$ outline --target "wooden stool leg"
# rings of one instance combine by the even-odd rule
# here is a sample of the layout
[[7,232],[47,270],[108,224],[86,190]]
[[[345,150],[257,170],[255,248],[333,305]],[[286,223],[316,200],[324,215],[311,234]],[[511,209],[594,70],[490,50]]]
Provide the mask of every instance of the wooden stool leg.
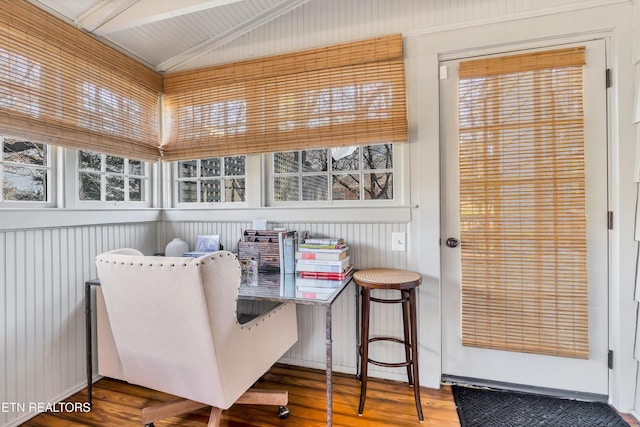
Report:
[[420,396],[419,376],[418,367],[417,323],[415,288],[412,288],[409,292],[409,296],[411,324],[411,356],[413,371],[414,385],[413,383],[415,401],[419,420],[423,421],[424,419],[422,411]]
[[366,394],[368,369],[368,354],[369,332],[370,302],[370,290],[367,288],[362,288],[362,322],[361,345],[360,354],[361,352],[361,389],[358,415],[362,415],[363,412]]
[[[413,342],[410,338],[409,315],[410,309],[408,300],[402,303],[402,307],[403,325],[404,331],[405,357],[406,362],[411,360],[411,351],[410,347]],[[412,366],[409,364],[407,367],[408,384],[413,386],[412,370]],[[410,291],[401,290],[401,298],[403,299],[408,296]]]

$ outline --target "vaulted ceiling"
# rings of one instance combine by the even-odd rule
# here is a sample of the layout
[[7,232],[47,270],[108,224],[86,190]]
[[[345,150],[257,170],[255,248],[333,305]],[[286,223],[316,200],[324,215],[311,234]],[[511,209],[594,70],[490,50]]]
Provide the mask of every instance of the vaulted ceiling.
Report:
[[247,33],[288,13],[310,0],[37,0],[28,0],[33,4],[44,9],[103,40],[160,72],[188,69],[190,62],[205,54],[209,54]]

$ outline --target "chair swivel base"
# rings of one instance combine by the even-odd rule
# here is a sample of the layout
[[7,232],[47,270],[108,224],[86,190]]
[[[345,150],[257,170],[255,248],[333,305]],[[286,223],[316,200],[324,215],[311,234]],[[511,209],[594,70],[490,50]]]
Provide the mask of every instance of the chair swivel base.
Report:
[[[211,405],[209,405],[186,399],[180,399],[147,407],[142,409],[141,419],[142,423],[145,427],[154,427],[154,421],[198,410]],[[278,405],[277,415],[281,419],[285,419],[289,416],[290,412],[286,405],[288,402],[288,392],[279,390],[249,389],[234,403],[239,404]],[[212,408],[208,423],[208,427],[218,427],[222,417],[222,409],[213,406]]]

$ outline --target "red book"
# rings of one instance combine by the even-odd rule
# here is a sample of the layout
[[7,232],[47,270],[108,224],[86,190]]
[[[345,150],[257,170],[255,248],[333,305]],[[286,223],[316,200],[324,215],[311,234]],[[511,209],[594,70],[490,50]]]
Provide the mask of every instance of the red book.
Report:
[[314,279],[333,280],[342,280],[350,274],[354,266],[350,265],[341,273],[325,272],[321,272],[299,271],[299,277],[304,278]]

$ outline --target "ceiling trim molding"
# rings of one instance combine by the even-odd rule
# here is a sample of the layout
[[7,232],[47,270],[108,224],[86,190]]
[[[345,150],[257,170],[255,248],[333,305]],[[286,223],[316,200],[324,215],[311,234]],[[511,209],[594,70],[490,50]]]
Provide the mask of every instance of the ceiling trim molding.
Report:
[[[192,13],[223,6],[241,1],[242,0],[182,0],[178,1],[172,0],[137,0],[128,8],[115,16],[113,16],[94,30],[95,35],[106,36],[113,33],[165,20]],[[111,0],[116,2],[123,0]]]
[[308,2],[310,0],[285,0],[280,3],[272,7],[234,27],[216,36],[204,41],[189,49],[163,62],[156,67],[157,72],[165,72],[176,71],[196,58],[210,51],[214,50],[223,46],[251,31],[268,23]]
[[76,25],[89,32],[93,32],[100,27],[120,15],[134,5],[140,1],[138,0],[108,0],[99,4],[82,15],[76,20]]

